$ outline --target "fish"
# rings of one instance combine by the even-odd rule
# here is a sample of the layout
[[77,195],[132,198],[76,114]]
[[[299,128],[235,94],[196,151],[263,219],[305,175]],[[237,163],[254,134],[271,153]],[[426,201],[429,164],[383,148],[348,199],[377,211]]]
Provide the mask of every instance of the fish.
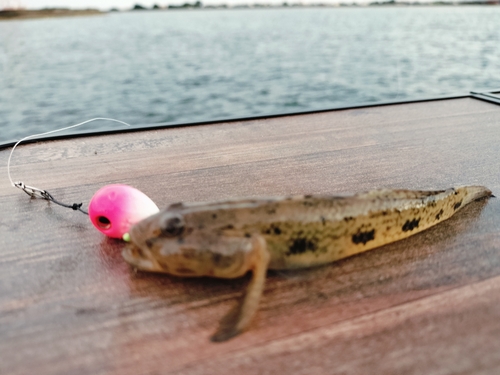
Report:
[[471,202],[492,196],[492,192],[484,186],[466,186],[434,191],[393,190],[374,190],[350,196],[329,196],[311,195],[241,199],[203,203],[175,203],[131,227],[129,234],[130,241],[121,254],[129,264],[141,271],[165,273],[180,277],[213,277],[229,279],[238,278],[251,271],[252,276],[246,291],[241,300],[222,319],[211,340],[215,342],[225,341],[238,335],[248,328],[257,310],[264,289],[267,270],[287,270],[320,266],[403,239],[429,228],[447,219]]

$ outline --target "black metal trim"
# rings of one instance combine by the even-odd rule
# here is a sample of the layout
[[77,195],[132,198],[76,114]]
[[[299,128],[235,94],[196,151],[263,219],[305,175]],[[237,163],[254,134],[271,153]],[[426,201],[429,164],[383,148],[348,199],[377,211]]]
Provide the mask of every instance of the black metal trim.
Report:
[[[233,118],[223,118],[199,122],[177,123],[162,123],[143,125],[136,125],[132,128],[86,132],[71,134],[48,136],[30,139],[22,142],[24,144],[45,141],[59,140],[95,136],[100,136],[112,134],[154,130],[169,128],[187,127],[194,126],[207,125],[219,123],[226,123],[246,121],[259,120],[271,118],[301,115],[330,112],[353,109],[360,109],[364,108],[407,104],[457,99],[472,98],[489,101],[496,104],[500,104],[500,98],[495,99],[486,93],[471,92],[468,94],[464,94],[441,96],[429,98],[418,98],[406,100],[400,100],[371,103],[362,103],[354,105],[341,106],[331,108],[292,112]],[[0,145],[0,150],[13,146],[18,141],[9,141]],[[488,92],[494,92],[500,90],[488,90]]]
[[[471,91],[470,95],[474,98],[492,103],[499,105],[500,105],[500,96],[498,95],[493,94],[490,92],[477,92]],[[491,92],[495,92],[498,90],[494,90]]]

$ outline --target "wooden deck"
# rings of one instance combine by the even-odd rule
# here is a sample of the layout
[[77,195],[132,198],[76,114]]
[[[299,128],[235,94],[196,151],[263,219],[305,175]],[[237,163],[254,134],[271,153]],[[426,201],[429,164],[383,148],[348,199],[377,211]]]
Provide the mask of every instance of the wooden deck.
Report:
[[[0,208],[0,374],[12,374],[320,374],[499,374],[500,366],[500,199],[473,203],[442,224],[406,240],[320,268],[290,272],[269,272],[261,307],[249,331],[226,343],[214,344],[207,339],[249,280],[185,279],[135,272],[121,259],[122,242],[105,238],[93,228],[85,215],[29,197],[9,185],[5,167],[9,150],[0,152]],[[57,198],[68,203],[87,202],[98,188],[109,183],[126,183],[141,189],[161,207],[177,201],[200,201],[248,196],[314,193],[351,193],[378,188],[430,189],[481,183],[500,195],[500,106],[470,98],[365,108],[313,114],[37,143],[20,147],[13,156],[13,179],[48,190]]]

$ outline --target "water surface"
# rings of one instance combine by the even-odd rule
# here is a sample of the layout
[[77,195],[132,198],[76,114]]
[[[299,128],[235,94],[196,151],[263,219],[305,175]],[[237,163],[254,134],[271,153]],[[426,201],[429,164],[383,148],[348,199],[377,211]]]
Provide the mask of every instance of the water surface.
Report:
[[[0,143],[20,137],[69,125],[94,117],[112,117],[137,125],[170,122],[187,122],[334,107],[342,105],[462,93],[473,89],[500,88],[500,7],[447,7],[334,8],[210,10],[112,13],[102,16],[0,22]],[[94,123],[82,130],[113,128],[110,124]]]

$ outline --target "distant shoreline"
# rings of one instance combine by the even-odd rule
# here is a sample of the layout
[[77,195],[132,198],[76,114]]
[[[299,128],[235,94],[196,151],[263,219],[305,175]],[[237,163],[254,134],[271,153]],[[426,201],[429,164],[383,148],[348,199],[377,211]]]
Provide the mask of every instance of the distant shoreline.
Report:
[[213,5],[204,5],[199,0],[192,3],[187,2],[181,5],[169,5],[162,8],[155,4],[151,9],[137,4],[131,9],[126,10],[110,9],[110,12],[147,11],[182,10],[203,9],[269,9],[292,8],[322,8],[357,7],[361,8],[383,6],[401,6],[405,7],[420,6],[468,6],[472,5],[487,6],[496,6],[500,5],[500,0],[438,0],[430,1],[408,0],[375,0],[365,3],[359,3],[354,0],[341,0],[335,3],[322,3],[321,0],[317,3],[301,3],[300,0],[285,0],[280,4],[273,4],[260,2],[245,4],[230,5],[225,4]]
[[0,21],[11,20],[44,18],[61,17],[79,16],[100,15],[106,13],[95,9],[72,10],[70,9],[52,9],[30,10],[24,10],[0,10]]
[[472,5],[487,6],[496,6],[500,5],[500,0],[494,0],[478,1],[474,0],[458,1],[444,1],[426,2],[398,1],[392,0],[386,1],[380,0],[376,0],[370,3],[323,3],[309,4],[285,2],[281,4],[269,4],[261,3],[242,5],[229,6],[225,4],[203,6],[201,2],[190,3],[186,3],[182,5],[173,5],[163,8],[156,6],[153,8],[147,8],[137,5],[131,9],[122,11],[115,9],[111,9],[108,11],[102,11],[95,9],[73,9],[55,8],[36,10],[12,9],[14,10],[0,10],[0,21],[26,19],[81,16],[102,15],[112,12],[128,12],[180,10],[184,10],[197,9],[201,10],[220,9],[266,9],[289,8],[322,8],[357,7],[361,8],[372,7],[400,6],[404,7],[435,6],[468,6]]

